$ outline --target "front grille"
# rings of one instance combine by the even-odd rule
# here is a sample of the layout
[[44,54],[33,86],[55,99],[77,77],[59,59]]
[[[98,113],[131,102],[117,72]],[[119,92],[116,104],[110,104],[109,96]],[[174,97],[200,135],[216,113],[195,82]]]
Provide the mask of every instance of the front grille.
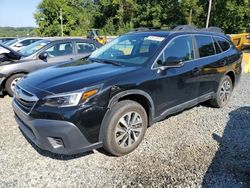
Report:
[[29,114],[35,105],[38,100],[38,98],[36,96],[29,92],[25,90],[18,86],[16,86],[14,94],[14,101],[18,106],[21,110],[27,114]]

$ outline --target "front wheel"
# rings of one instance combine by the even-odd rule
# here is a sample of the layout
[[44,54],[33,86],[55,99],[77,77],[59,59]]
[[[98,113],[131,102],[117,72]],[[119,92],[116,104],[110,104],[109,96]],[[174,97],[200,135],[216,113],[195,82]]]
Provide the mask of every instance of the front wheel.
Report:
[[228,103],[231,96],[233,90],[233,86],[231,78],[229,76],[225,75],[222,79],[219,85],[218,89],[214,98],[209,102],[214,106],[220,108],[225,106]]
[[103,144],[106,151],[113,155],[118,156],[124,155],[129,153],[136,149],[141,142],[143,138],[146,131],[148,122],[147,119],[147,114],[144,109],[139,103],[129,100],[125,100],[120,102],[119,102],[112,107],[105,122],[104,135]]
[[8,78],[5,84],[5,88],[7,92],[10,96],[13,96],[14,92],[14,89],[17,83],[25,74],[23,74],[19,73],[21,74],[16,74]]

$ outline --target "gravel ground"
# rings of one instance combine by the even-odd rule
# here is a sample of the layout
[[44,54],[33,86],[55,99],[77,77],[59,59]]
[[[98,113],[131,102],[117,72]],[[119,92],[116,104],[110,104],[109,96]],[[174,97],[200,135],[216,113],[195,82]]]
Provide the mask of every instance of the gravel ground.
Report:
[[202,187],[250,187],[250,180],[250,96],[250,75],[243,74],[239,85],[236,88],[228,106],[222,109],[218,109],[212,108],[206,105],[199,105],[169,118],[156,124],[148,129],[144,140],[137,150],[130,154],[119,158],[105,155],[99,151],[95,151],[75,156],[65,156],[55,155],[39,149],[31,145],[24,137],[19,130],[17,125],[14,120],[11,105],[11,98],[8,97],[0,98],[0,187]]

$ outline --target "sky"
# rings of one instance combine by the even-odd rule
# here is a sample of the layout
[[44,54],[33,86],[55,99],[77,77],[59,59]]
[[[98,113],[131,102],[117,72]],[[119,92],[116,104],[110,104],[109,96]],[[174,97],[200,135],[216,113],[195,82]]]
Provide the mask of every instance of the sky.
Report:
[[35,18],[34,20],[33,14],[36,10],[37,5],[42,1],[40,0],[0,0],[0,27],[8,26],[13,27],[25,27],[29,26],[36,27]]

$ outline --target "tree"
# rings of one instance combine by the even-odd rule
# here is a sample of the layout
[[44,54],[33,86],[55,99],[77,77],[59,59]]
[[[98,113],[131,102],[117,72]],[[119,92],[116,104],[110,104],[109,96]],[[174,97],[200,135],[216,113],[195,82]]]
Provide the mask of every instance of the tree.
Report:
[[170,28],[177,25],[186,23],[185,22],[180,8],[180,4],[178,0],[167,0],[163,1],[163,0],[160,1],[156,0],[139,0],[135,1],[137,2],[135,13],[134,24],[137,27],[154,27],[158,28],[163,27]]
[[98,10],[99,10],[99,14],[95,16],[95,22],[94,26],[98,28],[103,28],[104,32],[107,34],[120,34],[132,29],[133,25],[132,20],[134,13],[135,4],[134,0],[99,0],[97,4]]
[[183,14],[185,18],[186,23],[192,25],[200,26],[202,25],[202,21],[201,16],[204,15],[204,10],[201,5],[200,5],[198,0],[182,0],[180,3],[180,4],[182,11]]
[[[144,27],[163,28],[171,28],[178,25],[189,24],[197,26],[198,28],[205,27],[209,0],[52,0],[43,0],[38,6],[37,11],[34,16],[39,27],[37,30],[38,34],[44,36],[59,36],[61,32],[60,25],[60,9],[62,10],[64,31],[65,35],[81,36],[86,34],[87,29],[94,28],[102,29],[103,34],[112,35],[119,35],[127,32],[134,28]],[[222,28],[227,33],[236,33],[244,31],[250,21],[250,0],[214,0],[212,6],[210,24],[210,26],[217,26]]]
[[[221,0],[219,1],[213,1],[211,14],[210,25],[211,26],[217,26],[222,28],[225,32],[226,33],[239,33],[245,31],[250,20],[250,1],[248,0]],[[206,13],[207,13],[208,5],[208,1],[206,0],[199,0],[200,4],[203,8]],[[207,16],[205,13],[203,17],[202,19],[205,20]],[[203,27],[205,26],[205,21],[204,22]]]
[[86,31],[90,26],[91,28],[94,18],[90,15],[96,12],[96,8],[92,1],[70,0],[43,0],[38,6],[38,11],[34,15],[34,16],[39,27],[37,31],[40,35],[45,36],[60,36],[61,32],[60,23],[60,9],[62,10],[62,14],[64,30],[64,35],[81,35],[86,34]]

